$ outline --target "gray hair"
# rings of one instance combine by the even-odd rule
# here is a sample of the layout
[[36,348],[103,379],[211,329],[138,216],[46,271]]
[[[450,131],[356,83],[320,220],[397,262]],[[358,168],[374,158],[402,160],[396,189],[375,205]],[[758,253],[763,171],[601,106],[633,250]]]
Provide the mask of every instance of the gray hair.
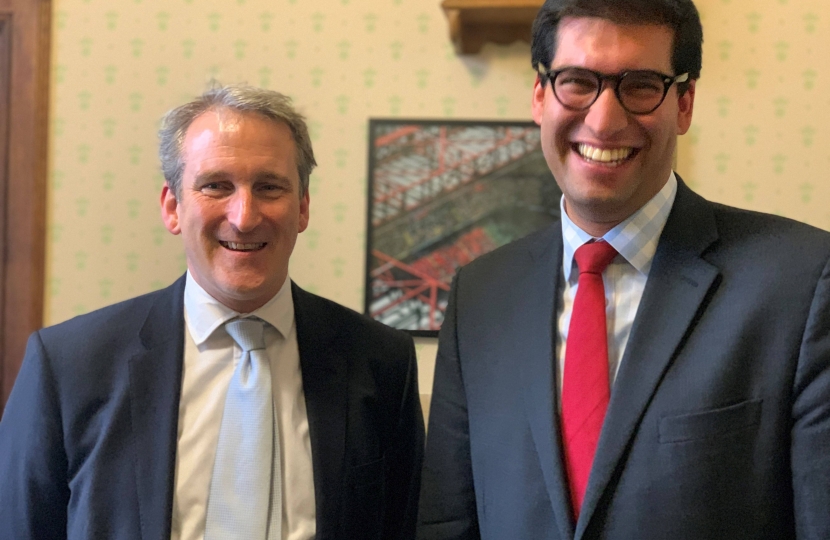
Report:
[[246,85],[214,86],[192,101],[168,111],[162,119],[158,134],[160,142],[159,153],[163,175],[167,183],[177,198],[181,195],[181,182],[185,165],[182,147],[187,130],[196,118],[207,111],[224,109],[244,113],[253,113],[261,115],[275,122],[283,123],[290,129],[296,148],[296,159],[300,184],[300,197],[308,191],[310,173],[316,164],[308,131],[304,116],[297,112],[292,105],[290,98],[278,92]]

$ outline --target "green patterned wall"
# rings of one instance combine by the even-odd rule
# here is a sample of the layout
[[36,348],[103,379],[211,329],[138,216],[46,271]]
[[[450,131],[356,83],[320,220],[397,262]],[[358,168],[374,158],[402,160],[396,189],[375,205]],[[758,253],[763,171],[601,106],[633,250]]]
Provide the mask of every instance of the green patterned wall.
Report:
[[693,125],[689,135],[680,139],[678,170],[705,196],[725,203],[792,217],[830,230],[830,69],[830,5],[824,0],[708,0],[698,3],[704,26],[705,45],[702,77],[699,83]]
[[[290,273],[301,286],[360,310],[362,306],[366,200],[366,130],[368,117],[528,119],[532,81],[528,45],[487,46],[481,55],[465,58],[453,54],[439,0],[237,0],[221,2],[198,0],[54,0],[54,21],[46,313],[47,325],[171,283],[185,268],[180,238],[168,235],[159,218],[158,195],[162,180],[157,162],[155,131],[161,114],[203,90],[210,79],[266,86],[289,94],[309,118],[319,167],[311,178],[311,227],[299,238]],[[703,77],[699,84],[692,132],[680,140],[678,169],[706,197],[728,203],[787,215],[830,229],[830,184],[825,178],[830,167],[830,59],[830,8],[825,0],[700,0],[706,38]],[[422,389],[429,391],[435,348],[431,339],[419,343]]]
[[165,285],[185,269],[180,239],[167,234],[159,218],[158,195],[162,180],[157,162],[155,130],[161,114],[203,90],[209,80],[252,83],[285,92],[308,117],[319,165],[311,180],[311,220],[309,229],[299,238],[290,273],[302,286],[358,309],[362,308],[366,198],[366,119],[384,116],[529,119],[529,98],[533,77],[526,45],[487,49],[481,57],[459,60],[448,42],[446,21],[437,1],[389,0],[337,0],[323,3],[297,0],[238,0],[220,3],[195,0],[136,0],[114,3],[97,0],[55,0],[52,154],[49,211],[47,322],[51,323]]

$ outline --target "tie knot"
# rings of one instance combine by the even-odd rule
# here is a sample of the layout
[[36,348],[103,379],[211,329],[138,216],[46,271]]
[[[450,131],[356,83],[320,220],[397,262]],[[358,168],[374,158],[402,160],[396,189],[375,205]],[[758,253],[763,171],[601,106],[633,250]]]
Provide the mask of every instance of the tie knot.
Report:
[[576,250],[574,257],[577,263],[580,274],[586,273],[601,274],[614,258],[618,252],[608,243],[604,241],[596,241],[584,244]]
[[226,323],[225,327],[228,333],[242,349],[244,352],[265,349],[264,330],[264,321],[257,318],[244,318],[242,319],[235,319]]

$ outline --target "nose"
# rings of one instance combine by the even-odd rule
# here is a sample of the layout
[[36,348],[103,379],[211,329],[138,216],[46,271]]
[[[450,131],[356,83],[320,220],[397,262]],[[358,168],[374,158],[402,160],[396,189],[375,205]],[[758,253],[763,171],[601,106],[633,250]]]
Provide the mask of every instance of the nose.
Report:
[[250,189],[244,188],[238,188],[228,201],[227,214],[227,218],[230,224],[239,232],[250,232],[258,226],[262,218],[257,202]]
[[585,118],[584,122],[593,132],[598,138],[608,138],[623,130],[628,125],[629,121],[628,114],[622,106],[617,97],[611,84],[606,84],[598,97],[589,109]]

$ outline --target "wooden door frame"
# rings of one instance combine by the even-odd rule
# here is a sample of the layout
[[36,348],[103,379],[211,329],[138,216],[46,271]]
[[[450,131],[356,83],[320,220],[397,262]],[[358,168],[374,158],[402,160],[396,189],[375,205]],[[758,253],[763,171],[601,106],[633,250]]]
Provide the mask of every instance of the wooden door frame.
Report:
[[[8,144],[9,138],[10,85],[3,82],[10,80],[11,57],[11,15],[0,12],[0,285],[0,329],[3,328],[5,299],[5,264],[6,218],[8,171],[7,163],[9,146]],[[3,383],[5,376],[5,362],[0,357],[0,414],[7,395]],[[0,354],[4,353],[5,331],[0,331]]]
[[8,81],[0,81],[8,89],[0,90],[0,99],[6,99],[8,124],[5,136],[0,135],[0,143],[5,144],[5,169],[0,171],[0,220],[0,248],[2,252],[0,276],[0,376],[0,413],[5,404],[19,370],[29,334],[43,325],[43,314],[45,270],[47,146],[48,132],[50,36],[52,0],[0,0],[0,19],[4,20],[2,32],[11,45]]

